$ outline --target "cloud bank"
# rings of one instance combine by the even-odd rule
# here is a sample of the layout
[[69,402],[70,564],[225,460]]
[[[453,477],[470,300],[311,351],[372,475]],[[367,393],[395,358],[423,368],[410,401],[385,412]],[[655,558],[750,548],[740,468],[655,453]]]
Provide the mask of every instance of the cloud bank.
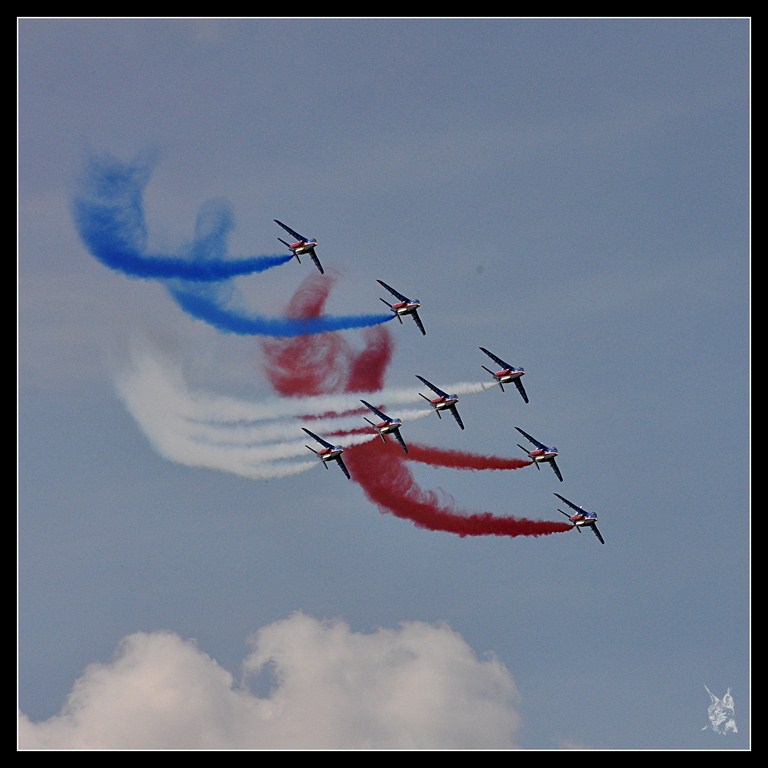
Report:
[[193,642],[168,631],[139,632],[124,638],[110,662],[90,664],[75,684],[60,713],[38,724],[19,713],[19,748],[25,750],[64,749],[494,749],[517,748],[519,694],[509,671],[495,658],[480,660],[460,636],[444,624],[434,625],[416,621],[401,623],[397,629],[379,629],[369,634],[354,632],[342,620],[324,621],[299,613],[262,628],[250,639],[252,649],[243,663],[240,683]]

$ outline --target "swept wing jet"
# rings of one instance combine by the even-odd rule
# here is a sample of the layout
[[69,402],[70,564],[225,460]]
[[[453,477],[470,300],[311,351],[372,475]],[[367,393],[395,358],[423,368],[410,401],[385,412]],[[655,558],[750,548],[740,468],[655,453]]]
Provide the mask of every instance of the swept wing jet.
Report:
[[564,481],[555,459],[558,454],[557,448],[544,445],[518,427],[515,428],[523,435],[538,448],[530,450],[519,444],[518,447],[527,452],[529,457],[540,470],[539,463],[549,463],[560,481]]
[[393,288],[381,280],[377,280],[377,282],[401,301],[393,304],[382,298],[380,300],[390,307],[402,325],[402,316],[411,315],[423,335],[427,334],[417,310],[421,307],[419,300],[410,299]]
[[273,220],[280,226],[290,234],[296,240],[291,244],[280,238],[277,239],[291,250],[293,254],[300,263],[299,254],[308,254],[313,261],[320,273],[324,275],[324,271],[316,254],[315,248],[318,244],[317,240],[313,238],[308,238],[298,233],[279,220]]
[[493,376],[495,380],[499,385],[502,391],[504,391],[503,383],[514,383],[526,404],[529,400],[523,385],[521,378],[525,373],[523,368],[513,366],[498,357],[484,347],[478,347],[482,351],[499,365],[501,369],[495,372],[483,365],[481,367]]
[[409,452],[406,444],[400,433],[400,428],[403,421],[399,418],[392,418],[366,401],[360,400],[363,404],[379,417],[380,421],[375,422],[365,417],[363,417],[374,429],[380,436],[382,441],[386,442],[385,434],[392,434],[402,447],[405,453]]
[[438,396],[431,399],[421,393],[418,394],[433,406],[437,415],[441,418],[440,410],[449,410],[462,430],[464,426],[456,407],[459,397],[455,394],[448,394],[428,381],[420,375],[415,376],[432,390]]
[[329,461],[336,461],[339,466],[348,479],[351,479],[350,474],[341,456],[344,450],[342,446],[336,446],[324,440],[306,428],[302,427],[302,429],[319,443],[325,447],[321,450],[317,450],[309,446],[305,446],[319,457],[323,461],[323,465],[327,470]]
[[581,527],[590,527],[601,543],[604,544],[604,540],[596,525],[598,517],[595,513],[588,512],[559,494],[555,493],[556,496],[573,509],[575,513],[570,515],[562,510],[557,509],[568,518],[575,528],[579,531]]

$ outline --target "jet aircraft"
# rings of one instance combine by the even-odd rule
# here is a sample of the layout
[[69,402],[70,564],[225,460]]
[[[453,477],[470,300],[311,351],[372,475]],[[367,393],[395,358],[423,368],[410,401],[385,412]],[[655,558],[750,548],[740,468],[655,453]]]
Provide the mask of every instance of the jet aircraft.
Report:
[[324,275],[324,270],[315,252],[315,248],[318,244],[317,240],[313,238],[307,238],[297,232],[278,220],[273,220],[280,226],[295,238],[295,242],[289,243],[281,238],[276,238],[282,243],[291,250],[293,254],[300,263],[299,254],[308,254],[313,261],[320,273]]
[[437,415],[441,418],[440,410],[449,410],[462,430],[465,428],[457,409],[456,404],[460,398],[455,394],[448,394],[428,381],[420,375],[415,376],[432,390],[438,396],[431,399],[421,393],[418,394],[433,406]]
[[562,510],[557,509],[568,518],[575,528],[579,531],[581,527],[587,527],[591,528],[601,543],[604,544],[604,540],[596,525],[598,517],[595,513],[588,512],[581,507],[575,504],[559,494],[555,493],[555,495],[574,510],[575,514],[570,515]]
[[538,447],[534,450],[530,450],[519,444],[518,447],[527,452],[529,457],[534,462],[538,469],[540,469],[539,464],[543,462],[549,463],[560,481],[564,481],[555,459],[558,454],[557,448],[547,446],[538,441],[518,427],[515,428],[524,436]]
[[321,450],[317,450],[309,446],[305,446],[318,456],[323,461],[323,465],[327,470],[329,461],[336,461],[341,469],[348,479],[352,479],[341,455],[345,449],[340,446],[336,446],[324,440],[306,428],[302,427],[302,429],[319,443],[325,447]]
[[377,280],[378,283],[400,300],[398,303],[393,304],[382,298],[380,300],[390,307],[402,325],[402,317],[410,314],[423,335],[427,335],[418,311],[421,305],[418,299],[414,300],[410,299],[393,288],[381,280]]
[[503,368],[495,372],[483,365],[481,367],[493,376],[495,380],[499,385],[502,391],[504,391],[503,383],[514,383],[526,404],[529,400],[523,385],[521,378],[525,373],[523,368],[513,366],[498,357],[484,347],[478,348]]
[[374,429],[380,436],[382,441],[386,442],[385,434],[392,434],[402,447],[405,453],[408,453],[408,448],[400,432],[402,421],[400,418],[392,418],[366,401],[360,400],[363,404],[379,417],[380,421],[376,423],[365,417],[363,417]]

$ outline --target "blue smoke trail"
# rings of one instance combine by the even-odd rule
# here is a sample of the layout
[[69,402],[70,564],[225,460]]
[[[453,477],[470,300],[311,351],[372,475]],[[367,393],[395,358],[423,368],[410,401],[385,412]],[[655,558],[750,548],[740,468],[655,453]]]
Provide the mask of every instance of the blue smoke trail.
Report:
[[236,334],[292,337],[374,326],[393,320],[394,314],[331,316],[306,318],[268,318],[247,313],[236,307],[238,296],[231,278],[261,272],[292,260],[293,254],[265,255],[233,260],[227,257],[227,240],[233,228],[233,217],[229,204],[221,200],[207,202],[198,213],[193,242],[182,255],[147,254],[147,227],[142,198],[155,163],[153,158],[123,163],[108,155],[88,157],[72,205],[72,214],[78,232],[87,249],[102,263],[129,276],[161,280],[182,310],[222,331]]
[[193,281],[214,281],[261,272],[291,260],[293,254],[264,255],[232,260],[226,257],[226,240],[233,227],[233,217],[228,205],[222,201],[207,203],[208,210],[202,211],[200,216],[217,217],[217,223],[206,239],[196,239],[188,256],[171,256],[146,253],[147,233],[143,202],[143,194],[154,164],[150,161],[140,161],[128,166],[108,156],[88,157],[79,190],[72,203],[72,212],[77,231],[89,251],[106,266],[134,277],[160,279],[180,278]]
[[224,307],[221,295],[210,289],[220,287],[216,285],[192,290],[169,286],[169,290],[181,308],[187,313],[210,324],[221,331],[244,335],[260,335],[286,338],[379,325],[394,319],[394,314],[336,316],[325,316],[306,318],[268,318],[237,311]]

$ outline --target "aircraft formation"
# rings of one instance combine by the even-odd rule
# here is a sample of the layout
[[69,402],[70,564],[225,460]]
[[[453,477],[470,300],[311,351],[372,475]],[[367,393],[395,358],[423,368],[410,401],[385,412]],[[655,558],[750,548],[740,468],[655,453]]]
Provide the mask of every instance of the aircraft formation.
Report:
[[[493,378],[504,393],[504,384],[514,384],[525,403],[529,404],[529,398],[522,381],[526,371],[507,362],[483,346],[478,348],[499,367],[496,371],[481,365]],[[402,325],[404,317],[411,316],[423,336],[427,333],[418,311],[422,306],[420,300],[410,298],[378,278],[378,283],[398,300],[395,304],[383,298],[379,299],[387,305]],[[432,391],[432,396],[417,393],[429,403],[440,419],[442,410],[451,414],[461,430],[466,429],[457,408],[458,394],[450,394],[417,373],[417,378]],[[377,417],[377,421],[362,417],[385,442],[388,434],[393,436],[407,455],[408,447],[401,433],[402,419],[390,416],[379,408],[361,399],[362,404]],[[528,448],[518,443],[518,447],[524,451],[538,470],[541,464],[548,464],[560,482],[564,480],[556,459],[559,454],[557,447],[545,445],[519,427],[514,427],[535,447]],[[300,264],[299,255],[309,255],[320,273],[325,273],[316,253],[317,239],[305,237],[279,220],[273,220],[294,238],[293,243],[278,238],[293,254]],[[557,508],[579,533],[582,527],[591,529],[601,544],[605,542],[596,524],[599,517],[557,493],[553,494],[572,509],[572,514]],[[335,461],[347,478],[352,479],[342,457],[344,447],[329,442],[302,426],[303,431],[323,447],[319,450],[306,445],[322,462],[327,470],[329,462]]]

